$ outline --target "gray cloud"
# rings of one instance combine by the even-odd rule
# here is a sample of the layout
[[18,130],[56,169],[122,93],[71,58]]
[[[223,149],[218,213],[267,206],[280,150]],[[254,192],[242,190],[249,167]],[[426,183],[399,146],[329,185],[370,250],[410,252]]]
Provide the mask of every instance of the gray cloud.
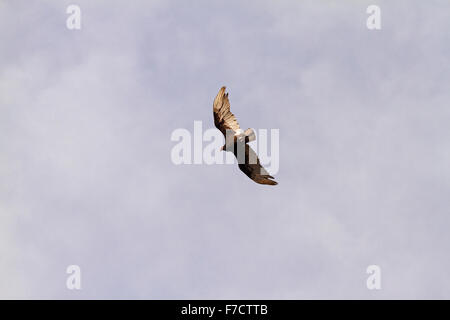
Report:
[[[5,1],[0,4],[0,260],[0,298],[256,298],[450,298],[448,246],[450,163],[449,94],[449,2],[377,1],[382,11],[382,31],[368,31],[365,26],[367,1],[339,3],[330,1],[200,1],[185,3],[174,1],[135,1],[133,6],[123,1],[77,1],[82,10],[82,30],[69,32],[65,26],[67,1]],[[228,85],[232,108],[243,127],[280,128],[280,168],[277,188],[264,188],[253,183],[234,166],[175,166],[170,162],[171,131],[183,127],[192,130],[194,119],[213,126],[211,106],[214,97],[221,85]],[[67,265],[81,265],[83,290],[76,292],[65,289]],[[382,269],[382,291],[366,290],[366,266],[377,263]]]

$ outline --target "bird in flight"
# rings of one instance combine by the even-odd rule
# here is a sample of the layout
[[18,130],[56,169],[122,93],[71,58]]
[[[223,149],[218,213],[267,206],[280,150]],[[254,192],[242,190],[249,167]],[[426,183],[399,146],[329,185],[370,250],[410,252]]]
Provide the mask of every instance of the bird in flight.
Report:
[[226,141],[220,150],[231,152],[236,156],[240,170],[246,174],[251,179],[257,183],[269,185],[277,185],[277,182],[270,179],[274,179],[261,165],[258,157],[253,149],[247,143],[253,141],[257,138],[252,128],[243,131],[240,127],[235,116],[230,110],[230,103],[228,97],[228,93],[225,93],[226,87],[222,87],[215,98],[213,105],[214,123],[217,128],[223,133]]

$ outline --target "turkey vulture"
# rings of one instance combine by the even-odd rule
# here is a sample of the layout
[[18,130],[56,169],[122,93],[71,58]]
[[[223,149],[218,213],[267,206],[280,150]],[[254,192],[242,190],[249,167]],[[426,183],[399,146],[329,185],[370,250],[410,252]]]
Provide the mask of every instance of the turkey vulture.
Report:
[[225,145],[220,149],[223,151],[230,151],[236,156],[240,170],[246,174],[251,179],[257,183],[271,185],[277,185],[277,182],[270,179],[274,179],[261,165],[259,160],[255,152],[247,143],[256,139],[256,135],[252,129],[248,129],[244,131],[241,129],[234,114],[230,110],[230,103],[228,97],[228,93],[225,93],[226,87],[222,87],[219,91],[214,101],[213,106],[214,122],[216,127],[222,132],[225,137],[226,141]]

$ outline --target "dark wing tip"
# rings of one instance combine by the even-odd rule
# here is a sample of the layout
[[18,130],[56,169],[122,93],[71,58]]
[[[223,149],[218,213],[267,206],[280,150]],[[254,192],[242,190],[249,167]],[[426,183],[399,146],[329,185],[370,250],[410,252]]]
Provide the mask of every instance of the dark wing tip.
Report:
[[271,176],[269,175],[265,175],[263,176],[258,176],[253,179],[256,183],[268,185],[276,185],[279,184],[275,181],[270,179],[275,179]]

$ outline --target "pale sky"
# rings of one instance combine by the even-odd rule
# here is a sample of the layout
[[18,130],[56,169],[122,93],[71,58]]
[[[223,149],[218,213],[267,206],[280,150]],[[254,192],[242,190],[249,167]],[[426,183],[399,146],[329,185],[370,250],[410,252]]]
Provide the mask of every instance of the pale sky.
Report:
[[[350,298],[373,299],[450,298],[450,106],[450,1],[297,1],[200,1],[0,0],[0,298],[47,299],[284,299]],[[203,128],[213,128],[212,102],[222,84],[227,86],[232,109],[243,128],[280,129],[280,166],[275,187],[257,185],[232,165],[174,165],[171,161],[171,133],[178,128],[193,130],[194,121],[203,121]],[[66,289],[66,267],[79,264],[82,275],[82,290]],[[81,6],[82,30],[68,30],[66,8],[70,3]],[[381,290],[366,289],[366,269],[370,264],[381,267]],[[373,3],[381,7],[381,30],[366,29],[367,7]]]

